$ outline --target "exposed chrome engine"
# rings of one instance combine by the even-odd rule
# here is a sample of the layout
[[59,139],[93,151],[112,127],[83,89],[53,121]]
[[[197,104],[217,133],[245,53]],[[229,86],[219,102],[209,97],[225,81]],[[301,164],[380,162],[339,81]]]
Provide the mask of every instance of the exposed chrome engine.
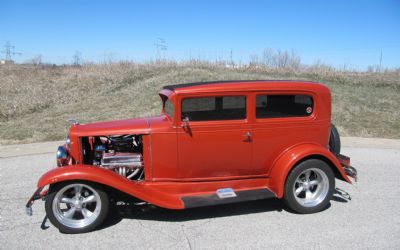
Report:
[[[108,136],[92,137],[87,139],[87,142],[84,155],[85,161],[97,166],[105,168],[115,172],[131,180],[139,180],[143,179],[144,171],[143,167],[142,146],[141,136],[135,135],[123,135],[119,136]],[[91,140],[93,147],[90,147],[89,140]],[[86,139],[81,141],[85,144]]]
[[100,166],[106,168],[110,169],[116,172],[122,176],[129,178],[127,179],[132,179],[137,176],[143,167],[142,154],[138,153],[111,152],[113,153],[103,153],[103,157],[102,157]]

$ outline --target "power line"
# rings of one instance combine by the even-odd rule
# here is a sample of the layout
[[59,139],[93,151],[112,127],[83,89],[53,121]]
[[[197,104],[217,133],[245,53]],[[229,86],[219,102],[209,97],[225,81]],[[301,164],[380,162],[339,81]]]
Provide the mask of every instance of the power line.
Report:
[[156,43],[154,44],[156,48],[157,56],[157,60],[160,60],[161,59],[161,55],[162,51],[167,51],[168,47],[166,44],[166,42],[164,38],[159,38],[161,37],[157,38]]
[[13,61],[12,58],[12,56],[17,55],[22,55],[22,53],[14,51],[15,47],[16,46],[10,45],[12,44],[8,41],[6,41],[4,48],[6,49],[0,52],[4,54],[5,54],[5,60],[7,61],[11,61],[9,62]]
[[74,55],[73,56],[73,65],[76,66],[80,66],[82,63],[82,53],[80,51],[76,51]]

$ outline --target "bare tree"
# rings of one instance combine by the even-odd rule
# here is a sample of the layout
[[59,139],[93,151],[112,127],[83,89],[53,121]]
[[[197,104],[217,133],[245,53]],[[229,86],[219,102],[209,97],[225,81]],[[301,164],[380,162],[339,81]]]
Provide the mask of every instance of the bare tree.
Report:
[[268,48],[263,51],[263,58],[262,62],[264,66],[271,68],[277,68],[275,69],[284,68],[292,68],[296,69],[300,67],[301,65],[301,59],[297,52],[293,50],[290,53],[286,50],[276,50],[269,48]]
[[286,68],[288,64],[289,59],[289,55],[287,51],[288,50],[283,51],[279,50],[277,50],[275,57],[275,63],[277,68]]
[[289,67],[293,69],[299,69],[301,65],[301,58],[294,49],[293,51],[292,49],[289,59]]
[[259,64],[259,59],[257,54],[252,54],[250,55],[250,59],[249,66],[252,67],[257,67]]
[[28,64],[31,64],[37,66],[42,64],[42,55],[40,54],[37,55],[28,60],[27,61]]
[[270,48],[268,48],[263,51],[263,62],[264,66],[271,68],[273,68],[275,66],[274,63],[274,50]]

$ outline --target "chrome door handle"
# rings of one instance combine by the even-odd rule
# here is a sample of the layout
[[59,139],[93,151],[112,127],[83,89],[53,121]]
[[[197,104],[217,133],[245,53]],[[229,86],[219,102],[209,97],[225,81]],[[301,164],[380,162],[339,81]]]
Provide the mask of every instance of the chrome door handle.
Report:
[[244,134],[245,140],[244,138],[244,142],[251,142],[252,140],[252,136],[251,132],[247,132]]

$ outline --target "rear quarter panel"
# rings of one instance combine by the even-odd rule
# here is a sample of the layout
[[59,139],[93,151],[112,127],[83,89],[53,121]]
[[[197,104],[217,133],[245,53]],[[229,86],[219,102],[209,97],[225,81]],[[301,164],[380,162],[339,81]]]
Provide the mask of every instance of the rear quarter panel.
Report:
[[284,191],[284,186],[286,182],[286,179],[291,170],[300,162],[305,159],[310,158],[316,158],[323,159],[333,168],[334,172],[338,172],[343,179],[349,183],[351,183],[351,181],[347,176],[337,158],[327,149],[317,144],[311,143],[303,143],[301,144],[295,145],[288,149],[279,156],[274,163],[271,169],[269,180],[269,187],[276,195],[279,198],[283,197]]

